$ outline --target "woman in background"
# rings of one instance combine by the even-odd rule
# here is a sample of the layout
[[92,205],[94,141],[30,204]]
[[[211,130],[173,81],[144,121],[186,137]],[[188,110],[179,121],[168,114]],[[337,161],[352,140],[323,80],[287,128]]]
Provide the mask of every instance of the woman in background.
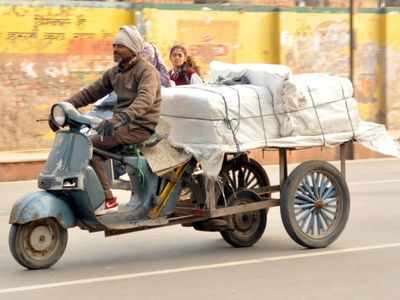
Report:
[[158,71],[160,76],[161,86],[165,87],[169,87],[172,85],[171,84],[168,71],[164,64],[161,56],[158,49],[157,48],[154,44],[147,42],[145,42],[143,52],[141,53],[142,57],[151,63]]
[[169,57],[173,67],[173,69],[169,71],[170,80],[171,80],[177,85],[198,84],[202,84],[203,82],[200,76],[200,72],[199,68],[193,59],[188,55],[185,47],[181,45],[174,45],[170,50]]

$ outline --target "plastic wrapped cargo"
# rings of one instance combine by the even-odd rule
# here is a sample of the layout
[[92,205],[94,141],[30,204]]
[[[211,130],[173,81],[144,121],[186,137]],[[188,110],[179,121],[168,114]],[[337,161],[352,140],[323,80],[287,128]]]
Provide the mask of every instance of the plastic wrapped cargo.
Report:
[[353,89],[349,79],[321,74],[309,74],[291,75],[290,69],[285,66],[261,65],[233,65],[221,63],[211,63],[211,69],[214,81],[231,82],[240,81],[240,76],[244,76],[253,84],[239,85],[192,85],[163,89],[161,115],[169,124],[171,128],[169,138],[171,144],[183,148],[201,161],[208,176],[218,176],[225,153],[241,152],[259,148],[297,148],[319,146],[333,146],[352,140],[358,141],[369,149],[389,155],[400,157],[400,148],[381,124],[361,122],[358,112],[357,103],[353,97]]
[[360,118],[358,112],[357,102],[353,97],[353,88],[351,82],[347,78],[332,76],[325,74],[301,74],[293,76],[284,82],[279,98],[274,103],[276,112],[278,116],[280,125],[280,133],[281,137],[301,135],[299,136],[324,135],[329,133],[350,132],[356,130],[359,126]]

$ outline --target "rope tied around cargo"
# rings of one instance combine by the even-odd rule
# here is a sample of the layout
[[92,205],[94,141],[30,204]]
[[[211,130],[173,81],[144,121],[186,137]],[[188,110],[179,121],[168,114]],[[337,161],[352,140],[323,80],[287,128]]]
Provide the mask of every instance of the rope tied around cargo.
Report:
[[[265,125],[264,121],[264,117],[262,111],[261,99],[260,95],[257,90],[253,86],[249,85],[245,85],[243,86],[255,92],[256,96],[257,96],[259,108],[261,121],[264,135],[265,145],[269,145],[268,144],[267,138]],[[271,94],[271,98],[273,98],[273,97],[272,93],[268,90]]]
[[323,138],[323,145],[321,146],[325,146],[327,145],[326,142],[325,134],[323,130],[321,121],[318,114],[315,102],[313,97],[311,91],[310,87],[307,84],[307,89],[311,99],[313,106],[315,114],[317,118],[321,133],[321,134]]
[[350,114],[350,113],[347,101],[348,98],[345,97],[345,94],[344,89],[342,83],[340,83],[340,85],[342,93],[343,100],[345,101],[346,109],[348,117],[348,118],[351,128],[353,136],[353,140],[355,140],[355,132],[354,128]]
[[[224,94],[216,91],[201,87],[197,86],[180,86],[183,88],[196,89],[204,91],[215,94],[221,96],[222,100],[223,100],[225,113],[225,117],[223,120],[227,127],[232,133],[232,137],[236,147],[237,151],[237,152],[241,152],[240,147],[240,145],[236,136],[237,133],[239,129],[240,121],[240,95],[238,91],[236,89],[232,88],[231,89],[235,90],[238,96],[238,105],[239,119],[229,117],[229,110],[227,101]],[[233,127],[233,121],[237,120],[237,125]],[[227,87],[229,86],[225,86],[223,87]]]

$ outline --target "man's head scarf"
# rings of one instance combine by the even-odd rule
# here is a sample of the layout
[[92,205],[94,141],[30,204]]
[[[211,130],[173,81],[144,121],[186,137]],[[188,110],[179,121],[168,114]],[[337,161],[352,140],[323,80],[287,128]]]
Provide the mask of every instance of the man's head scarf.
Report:
[[135,26],[122,26],[114,39],[113,43],[116,44],[122,45],[128,48],[133,52],[136,54],[138,54],[143,51],[144,46],[144,42],[142,37]]

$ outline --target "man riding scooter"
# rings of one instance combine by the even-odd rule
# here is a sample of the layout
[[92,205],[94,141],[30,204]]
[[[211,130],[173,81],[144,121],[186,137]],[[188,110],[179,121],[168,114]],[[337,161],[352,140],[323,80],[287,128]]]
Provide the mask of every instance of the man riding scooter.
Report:
[[[114,91],[118,98],[117,104],[113,107],[113,118],[104,121],[96,128],[98,134],[91,137],[93,146],[103,150],[111,150],[119,145],[130,144],[139,144],[146,140],[152,135],[159,120],[161,99],[159,74],[156,69],[139,55],[143,50],[144,42],[140,34],[135,27],[123,26],[117,34],[113,42],[113,51],[114,61],[118,64],[105,72],[101,78],[66,101],[78,108],[95,102],[99,99]],[[96,215],[101,215],[118,209],[118,202],[112,193],[105,166],[105,159],[98,155],[94,155],[91,163],[99,178],[105,193],[105,205],[96,211]],[[54,131],[59,128],[50,120],[50,126]]]
[[[169,74],[158,49],[153,43],[148,42],[144,42],[143,50],[139,55],[146,60],[156,68],[159,74],[161,86],[166,88],[171,86],[171,82],[169,78]],[[104,119],[108,119],[112,118],[112,110],[114,106],[117,102],[117,95],[113,92],[100,99],[94,103],[91,110],[87,115],[97,117]],[[125,167],[119,161],[113,160],[112,163],[113,175],[114,179],[122,180],[119,177],[126,173]]]

